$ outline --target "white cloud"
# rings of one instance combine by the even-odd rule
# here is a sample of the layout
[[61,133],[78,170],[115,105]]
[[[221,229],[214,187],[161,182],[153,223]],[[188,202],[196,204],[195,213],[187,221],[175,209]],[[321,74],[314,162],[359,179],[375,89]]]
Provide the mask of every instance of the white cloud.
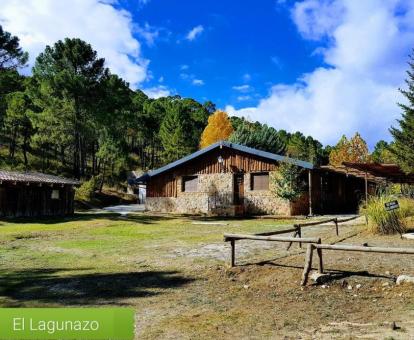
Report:
[[153,87],[145,89],[143,89],[143,91],[148,97],[156,99],[162,97],[166,97],[170,95],[171,93],[171,91],[165,86],[161,85],[159,86]]
[[193,85],[200,86],[204,85],[204,81],[200,79],[193,79],[192,82]]
[[136,24],[135,31],[140,35],[138,36],[142,37],[149,46],[153,46],[155,41],[159,36],[160,32],[160,29],[152,26],[147,23],[146,22],[143,26],[137,25]]
[[186,36],[186,39],[190,41],[192,41],[196,39],[198,35],[199,36],[204,30],[204,27],[201,25],[197,25],[199,26],[196,26],[192,29],[190,30]]
[[6,30],[19,37],[23,48],[30,53],[29,65],[32,66],[37,55],[44,50],[45,46],[54,44],[57,40],[67,38],[80,38],[90,43],[98,53],[99,57],[104,57],[111,71],[117,74],[127,81],[134,87],[144,81],[147,75],[147,68],[149,61],[143,58],[141,54],[141,47],[139,41],[133,37],[132,33],[134,29],[130,13],[112,6],[112,1],[86,0],[29,0],[25,1],[15,0],[0,0],[0,22]]
[[242,85],[234,86],[231,88],[233,89],[240,92],[247,92],[251,90],[251,89],[250,85],[246,84]]
[[180,66],[180,70],[185,70],[189,69],[189,66],[185,64],[184,64]]
[[405,71],[408,67],[406,63],[414,41],[414,3],[395,0],[389,1],[372,0],[356,1],[350,0],[322,1],[306,0],[295,5],[292,11],[292,18],[304,38],[318,41],[320,46],[319,50],[327,66],[317,68],[311,72],[304,75],[293,84],[276,84],[271,88],[269,96],[261,100],[257,107],[248,107],[236,110],[231,105],[226,108],[230,114],[246,115],[252,118],[289,131],[299,131],[314,136],[324,143],[335,144],[342,134],[352,135],[358,130],[371,146],[380,139],[390,139],[388,129],[401,114],[396,102],[403,101],[397,87],[404,87]]
[[238,96],[237,99],[239,101],[243,101],[250,100],[251,98],[251,96],[247,95],[241,95],[243,96]]

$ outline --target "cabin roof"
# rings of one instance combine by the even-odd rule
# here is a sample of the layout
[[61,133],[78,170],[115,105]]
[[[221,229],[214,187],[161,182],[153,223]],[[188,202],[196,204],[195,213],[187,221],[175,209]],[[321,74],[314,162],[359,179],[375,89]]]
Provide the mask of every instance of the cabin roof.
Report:
[[155,170],[148,172],[134,180],[135,183],[140,182],[145,182],[151,178],[190,161],[199,157],[207,153],[212,150],[219,148],[224,147],[246,153],[252,155],[261,157],[269,160],[288,163],[296,165],[303,168],[309,169],[313,169],[313,165],[312,163],[296,159],[281,155],[275,154],[269,152],[263,151],[226,141],[219,141],[207,147],[197,151],[176,161],[175,161]]
[[0,182],[13,182],[36,183],[54,184],[71,185],[80,185],[79,181],[74,180],[52,175],[42,173],[34,172],[20,172],[14,171],[0,170]]

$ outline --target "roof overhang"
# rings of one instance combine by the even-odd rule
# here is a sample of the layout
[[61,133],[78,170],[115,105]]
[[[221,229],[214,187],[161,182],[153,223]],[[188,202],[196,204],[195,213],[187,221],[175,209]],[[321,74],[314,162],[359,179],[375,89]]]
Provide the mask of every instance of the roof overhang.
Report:
[[354,169],[370,175],[379,179],[395,183],[408,184],[414,184],[414,174],[408,174],[403,171],[399,166],[395,164],[377,163],[361,163],[343,162],[343,165],[348,168]]
[[364,179],[366,178],[369,181],[379,183],[388,183],[386,182],[405,184],[414,184],[414,174],[405,174],[398,165],[394,164],[368,163],[362,163],[344,162],[339,166],[331,166],[333,165],[320,166],[319,169],[322,170],[346,175]]
[[314,167],[312,163],[292,158],[289,157],[255,149],[241,145],[225,141],[219,141],[207,147],[202,149],[153,171],[149,171],[149,172],[133,180],[135,184],[147,182],[150,178],[156,176],[176,167],[186,163],[203,155],[215,149],[224,147],[235,150],[266,159],[279,162],[283,162],[293,164],[300,167],[307,169],[313,169]]

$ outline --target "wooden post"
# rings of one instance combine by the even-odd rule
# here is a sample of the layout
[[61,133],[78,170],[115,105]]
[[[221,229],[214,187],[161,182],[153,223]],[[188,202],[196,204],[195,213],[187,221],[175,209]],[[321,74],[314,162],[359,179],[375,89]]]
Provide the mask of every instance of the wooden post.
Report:
[[368,203],[368,183],[367,172],[365,172],[365,203],[366,207]]
[[308,170],[308,180],[309,194],[308,192],[309,200],[309,216],[313,216],[312,205],[312,175],[311,170]]
[[[300,238],[302,238],[301,227],[299,224],[298,228],[298,232],[297,230],[298,236]],[[302,242],[299,242],[299,248],[302,248]]]
[[305,286],[308,280],[309,273],[311,270],[312,266],[313,248],[313,244],[308,244],[306,253],[304,270],[303,271],[301,283],[302,286]]
[[[295,231],[292,236],[294,239],[299,233],[298,234],[299,226],[300,225],[294,225]],[[294,242],[290,242],[287,247],[286,250],[289,250],[293,243]]]
[[339,234],[338,221],[336,217],[334,221],[336,230],[336,235],[339,236]]
[[231,240],[230,242],[231,246],[231,267],[235,267],[235,240]]
[[[319,273],[323,274],[323,262],[322,253],[322,249],[318,248],[317,247],[318,261],[319,259],[318,264],[318,269]],[[321,239],[319,239],[318,242],[318,244],[321,244]]]

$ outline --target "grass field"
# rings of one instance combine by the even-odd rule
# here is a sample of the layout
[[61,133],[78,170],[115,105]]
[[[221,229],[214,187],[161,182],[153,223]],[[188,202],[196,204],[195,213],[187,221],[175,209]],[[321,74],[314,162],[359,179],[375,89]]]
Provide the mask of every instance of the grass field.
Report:
[[[109,214],[77,214],[74,218],[36,221],[0,221],[0,306],[132,306],[136,311],[136,338],[281,338],[285,337],[324,338],[367,335],[376,338],[410,338],[413,334],[414,299],[413,287],[394,285],[395,274],[414,272],[413,258],[362,256],[358,254],[339,254],[326,259],[327,268],[341,269],[338,279],[324,287],[312,286],[301,289],[298,284],[303,266],[303,252],[296,248],[287,253],[285,245],[245,241],[237,246],[238,267],[231,269],[226,264],[230,249],[222,240],[223,231],[252,233],[286,227],[294,221],[256,219],[208,221],[187,217],[152,216],[144,214],[131,215],[127,218]],[[320,236],[331,243],[343,237],[349,243],[359,243],[363,239],[373,243],[406,246],[413,245],[392,236],[379,238],[367,235],[360,236],[360,226],[348,226],[341,229],[341,236],[336,239],[330,227],[317,227],[307,231],[305,236]],[[399,330],[391,331],[387,324],[393,320],[403,326]]]

